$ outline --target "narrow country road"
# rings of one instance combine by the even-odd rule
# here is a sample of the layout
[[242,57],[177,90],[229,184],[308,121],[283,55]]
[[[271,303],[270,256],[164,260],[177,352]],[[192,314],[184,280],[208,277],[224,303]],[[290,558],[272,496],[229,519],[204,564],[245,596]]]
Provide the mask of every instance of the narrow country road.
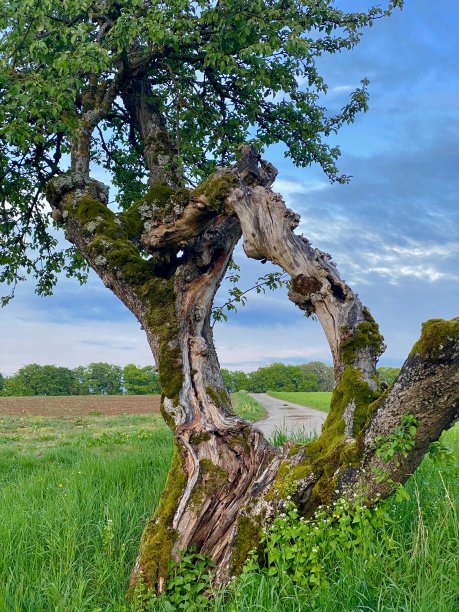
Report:
[[255,425],[268,439],[277,429],[289,435],[296,432],[301,432],[307,434],[320,433],[321,428],[327,414],[324,412],[282,400],[274,398],[265,393],[250,393],[251,396],[266,408],[268,414],[267,418],[256,422]]

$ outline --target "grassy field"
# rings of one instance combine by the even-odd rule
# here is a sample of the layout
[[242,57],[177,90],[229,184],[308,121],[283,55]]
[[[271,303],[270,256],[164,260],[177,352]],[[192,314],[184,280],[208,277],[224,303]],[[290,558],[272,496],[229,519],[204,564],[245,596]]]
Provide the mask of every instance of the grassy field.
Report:
[[237,415],[247,420],[255,422],[263,419],[267,416],[267,412],[265,408],[245,391],[241,391],[236,393],[231,394],[231,400],[235,411]]
[[[167,472],[172,451],[172,436],[157,415],[120,415],[111,417],[90,415],[70,418],[6,416],[0,418],[0,610],[7,612],[82,612],[122,612],[135,609],[125,601],[126,584],[134,562],[142,527],[157,503]],[[408,484],[410,499],[400,502],[386,501],[387,520],[381,538],[365,543],[365,549],[323,559],[328,575],[328,584],[316,592],[301,588],[285,577],[268,576],[263,572],[249,574],[233,582],[226,593],[218,595],[209,605],[208,610],[231,612],[255,610],[295,612],[300,610],[341,611],[361,610],[429,612],[450,612],[456,608],[459,597],[457,511],[459,504],[459,484],[457,468],[459,457],[459,431],[458,427],[444,434],[444,443],[454,450],[455,464],[442,458],[440,464],[428,457]]]
[[332,394],[331,392],[268,392],[270,396],[289,402],[316,409],[326,412],[328,412]]
[[130,571],[145,522],[158,501],[169,466],[172,450],[172,436],[156,415],[128,415],[115,417],[96,416],[69,418],[47,417],[1,417],[0,426],[0,611],[72,611],[117,609],[115,603],[123,600]]

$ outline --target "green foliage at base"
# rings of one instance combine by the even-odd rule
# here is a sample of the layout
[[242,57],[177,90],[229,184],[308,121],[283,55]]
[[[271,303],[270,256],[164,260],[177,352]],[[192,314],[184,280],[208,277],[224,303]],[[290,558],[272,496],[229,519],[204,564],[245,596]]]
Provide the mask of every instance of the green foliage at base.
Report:
[[382,530],[387,520],[387,515],[381,506],[370,509],[361,504],[352,505],[343,499],[339,500],[332,508],[318,508],[312,520],[306,520],[298,514],[295,504],[288,499],[283,505],[283,511],[275,518],[268,531],[263,533],[261,544],[263,551],[263,561],[260,566],[258,551],[251,555],[244,568],[244,573],[257,573],[261,571],[269,576],[280,576],[303,588],[324,588],[328,582],[327,567],[347,558],[350,551],[363,552],[367,541],[383,546],[391,546],[390,538],[380,539],[380,533],[387,535]]
[[211,581],[214,573],[215,565],[208,556],[196,552],[195,547],[183,552],[179,563],[170,562],[169,575],[165,592],[158,595],[151,589],[147,588],[142,580],[138,581],[131,597],[131,605],[130,609],[136,612],[144,612],[148,610],[160,610],[164,612],[173,612],[177,610],[184,610],[191,612],[209,609],[209,595],[211,591]]
[[424,612],[449,612],[455,608],[459,594],[459,536],[457,530],[459,499],[459,426],[442,435],[442,444],[453,450],[454,460],[437,459],[430,452],[406,486],[407,496],[403,499],[390,498],[381,503],[376,512],[360,507],[356,512],[345,507],[328,514],[322,508],[312,521],[300,521],[300,525],[290,517],[287,509],[277,518],[275,528],[265,534],[271,554],[268,566],[249,562],[242,576],[230,586],[226,601],[216,610],[274,610],[284,612],[299,610],[303,612],[322,611],[353,612],[357,610]]

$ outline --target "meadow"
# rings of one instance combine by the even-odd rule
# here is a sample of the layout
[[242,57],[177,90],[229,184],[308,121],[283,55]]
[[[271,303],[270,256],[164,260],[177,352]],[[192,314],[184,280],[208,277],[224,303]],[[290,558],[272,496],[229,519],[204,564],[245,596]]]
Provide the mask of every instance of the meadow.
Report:
[[[139,610],[139,604],[125,601],[126,588],[144,525],[158,501],[167,473],[172,451],[172,436],[157,414],[106,416],[94,413],[82,416],[4,416],[0,419],[0,610],[8,612],[81,612],[127,612]],[[361,538],[358,546],[341,549],[327,532],[318,530],[316,545],[326,552],[320,560],[323,579],[319,590],[300,583],[289,574],[286,559],[279,559],[278,572],[255,568],[234,580],[228,588],[206,603],[207,610],[234,612],[249,610],[283,611],[400,610],[416,612],[451,612],[459,603],[457,510],[459,506],[458,462],[459,458],[459,430],[457,426],[443,435],[442,441],[449,454],[442,448],[427,456],[406,487],[408,495],[399,500],[390,499],[382,504],[378,528],[371,536]],[[148,609],[172,610],[169,603],[152,599]],[[237,410],[249,411],[241,397]],[[292,543],[287,536],[284,544],[287,551]]]
[[328,412],[331,400],[332,392],[280,392],[270,391],[267,393],[271,396],[285,401],[294,403],[326,412]]

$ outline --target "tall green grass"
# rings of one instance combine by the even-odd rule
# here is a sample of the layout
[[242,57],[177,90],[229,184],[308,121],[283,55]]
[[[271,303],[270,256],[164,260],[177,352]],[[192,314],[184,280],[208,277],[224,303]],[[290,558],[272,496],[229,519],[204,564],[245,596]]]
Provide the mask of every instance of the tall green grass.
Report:
[[[7,612],[40,612],[121,611],[131,609],[125,598],[127,583],[135,558],[141,532],[159,497],[170,461],[172,446],[170,433],[154,417],[139,417],[67,419],[0,419],[0,610]],[[458,527],[459,487],[457,466],[459,461],[459,431],[457,427],[444,434],[443,442],[454,450],[454,463],[436,463],[428,456],[407,486],[411,499],[397,503],[391,499],[385,502],[388,517],[382,538],[366,541],[362,551],[351,550],[348,555],[329,555],[324,560],[328,577],[327,586],[315,592],[295,585],[284,576],[268,576],[263,571],[240,577],[208,604],[210,610],[230,612],[246,610],[285,611],[371,611],[449,612],[456,609],[459,598],[458,571]]]
[[36,612],[93,610],[99,607],[103,610],[120,609],[144,525],[158,501],[170,463],[172,445],[170,432],[159,424],[156,418],[142,416],[139,423],[138,416],[108,419],[39,419],[1,419],[0,472],[0,610]]
[[286,402],[290,402],[294,403],[326,412],[330,411],[329,410],[332,392],[282,392],[268,391],[269,395],[278,399],[280,399]]

